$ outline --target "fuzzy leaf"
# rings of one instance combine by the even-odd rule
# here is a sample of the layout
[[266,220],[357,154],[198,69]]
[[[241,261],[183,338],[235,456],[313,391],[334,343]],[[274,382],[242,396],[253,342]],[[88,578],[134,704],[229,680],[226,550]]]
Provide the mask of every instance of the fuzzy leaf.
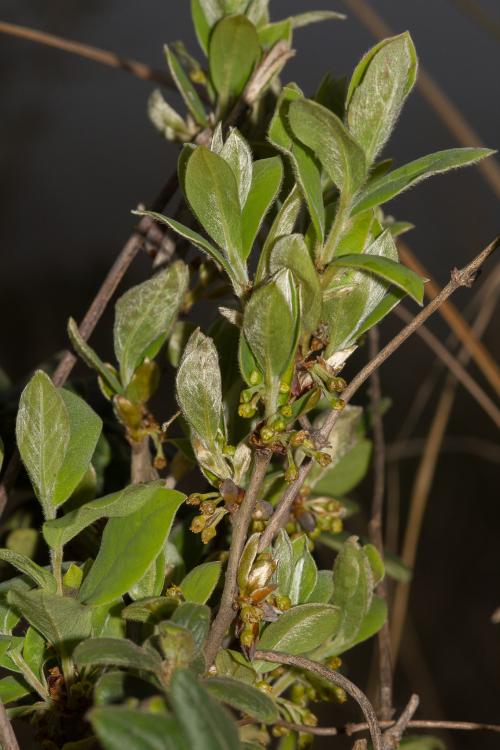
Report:
[[214,590],[218,582],[221,572],[221,562],[215,561],[202,564],[196,567],[188,573],[179,585],[180,588],[186,601],[202,604],[207,602]]
[[281,529],[277,535],[273,550],[273,557],[277,562],[276,576],[278,585],[278,589],[281,595],[289,596],[293,569],[293,548],[289,537],[285,530]]
[[114,393],[122,393],[122,385],[110,368],[105,365],[95,352],[81,336],[77,323],[72,317],[68,321],[67,332],[72,345],[76,352],[88,366],[96,371],[105,383]]
[[280,189],[283,177],[283,167],[280,157],[273,157],[256,161],[253,166],[253,177],[249,192],[242,213],[242,227],[243,257],[247,260],[260,228],[268,211],[276,199]]
[[189,111],[193,116],[196,122],[203,127],[209,125],[203,104],[196,90],[173,51],[167,46],[165,46],[165,53],[170,72],[179,91]]
[[333,594],[333,576],[331,570],[318,570],[316,585],[309,596],[307,600],[308,603],[326,603],[330,602]]
[[434,175],[444,173],[453,169],[474,164],[483,159],[493,155],[496,151],[486,148],[455,148],[437,152],[420,158],[390,172],[370,181],[356,198],[353,208],[353,215],[369,208],[383,204],[422,181]]
[[370,463],[372,452],[372,443],[368,440],[361,440],[350,449],[331,469],[326,471],[318,482],[314,486],[314,492],[318,495],[325,495],[331,497],[342,497],[352,490],[363,478],[366,474]]
[[138,510],[159,492],[160,496],[163,491],[161,482],[131,485],[120,491],[87,503],[57,519],[46,522],[43,527],[43,535],[48,545],[53,548],[62,547],[72,539],[84,529],[99,519],[126,516]]
[[104,604],[112,601],[126,592],[139,580],[159,554],[169,533],[175,514],[185,498],[183,494],[174,490],[160,489],[136,511],[123,518],[118,517],[109,519],[103,533],[99,552],[79,591],[79,601],[94,605]]
[[269,257],[276,241],[282,237],[293,233],[300,211],[302,204],[302,196],[297,186],[295,185],[279,209],[268,233],[259,258],[255,279],[256,284],[263,281],[268,272],[269,266]]
[[115,308],[114,343],[115,353],[120,365],[120,370],[123,386],[128,385],[135,371],[145,357],[154,358],[163,344],[173,324],[183,300],[189,281],[189,272],[183,261],[178,261],[145,282],[128,290],[118,301]]
[[293,28],[300,28],[311,24],[331,20],[345,20],[346,16],[342,13],[324,10],[325,11],[311,11],[303,13],[290,17]]
[[203,748],[203,750],[237,750],[241,747],[237,728],[231,717],[226,712],[207,692],[197,681],[191,672],[185,669],[177,669],[173,675],[169,697],[174,713],[189,741],[191,748]]
[[302,325],[305,332],[310,333],[315,330],[321,316],[321,291],[319,279],[302,234],[294,234],[279,239],[275,244],[272,250],[269,262],[269,273],[274,273],[283,268],[287,268],[291,271],[299,285],[301,297]]
[[18,700],[31,693],[32,690],[28,683],[19,675],[10,675],[1,679],[0,680],[0,700],[5,705]]
[[241,94],[247,82],[260,55],[260,42],[255,27],[245,16],[237,15],[220,20],[210,37],[209,50],[210,74],[215,88],[219,95],[220,108],[224,112],[232,100]]
[[66,653],[78,642],[89,637],[91,629],[91,610],[70,597],[64,597],[38,590],[25,591],[11,590],[8,595],[8,601],[28,622],[32,626],[57,648]]
[[[335,634],[339,628],[341,613],[337,606],[311,603],[294,607],[282,614],[276,622],[267,625],[258,643],[258,648],[264,650],[273,650],[293,654],[302,654],[311,651]],[[252,665],[261,672],[276,668],[271,663],[259,662]]]
[[169,140],[173,140],[178,136],[183,139],[189,138],[190,134],[187,124],[183,119],[171,106],[165,99],[160,90],[156,89],[149,97],[147,105],[147,112],[150,120],[159,133]]
[[70,439],[70,421],[68,412],[61,394],[46,374],[39,369],[31,379],[21,395],[16,424],[16,437],[19,450],[36,494],[46,512],[51,505],[57,482],[58,475],[63,465],[65,456]]
[[34,581],[39,586],[49,592],[55,592],[56,588],[56,583],[53,575],[47,570],[38,565],[32,560],[24,555],[18,553],[8,549],[0,549],[0,560],[7,562],[15,567]]
[[406,295],[406,293],[400,289],[390,289],[387,293],[372,311],[363,321],[355,331],[352,338],[356,340],[373,327],[383,320],[387,314],[393,310]]
[[347,643],[334,644],[331,650],[329,651],[330,655],[340,655],[345,651],[369,639],[378,633],[387,620],[388,610],[386,601],[382,598],[378,596],[373,596],[370,607],[363,619],[355,638]]
[[292,542],[293,558],[293,564],[289,595],[292,605],[301,604],[307,602],[317,583],[318,572],[316,564],[308,548],[306,536],[302,535]]
[[278,22],[265,24],[258,29],[258,37],[261,47],[266,51],[270,50],[273,47],[279,42],[285,42],[290,45],[292,44],[293,31],[290,19],[286,19]]
[[203,685],[208,693],[221,702],[227,704],[233,708],[264,723],[274,723],[279,717],[278,708],[273,700],[259,689],[235,679],[228,677],[215,677],[204,681]]
[[122,750],[126,747],[132,747],[136,750],[188,750],[192,747],[173,716],[155,713],[147,713],[134,709],[107,706],[92,709],[88,714],[88,718],[100,742],[105,750]]
[[73,658],[77,667],[94,666],[113,666],[159,673],[161,668],[161,658],[157,653],[140,647],[125,638],[92,638],[79,644],[73,652]]
[[219,153],[220,156],[228,163],[232,170],[236,180],[240,205],[241,209],[243,209],[249,193],[252,182],[253,166],[253,159],[251,150],[247,142],[241,135],[237,129],[233,128],[230,134]]
[[171,622],[184,628],[190,632],[193,636],[198,653],[200,653],[204,645],[210,626],[210,610],[208,606],[199,604],[192,602],[185,602],[176,608],[171,618]]
[[217,350],[211,338],[206,337],[198,328],[191,336],[185,348],[178,370],[176,380],[176,388],[177,398],[183,414],[192,428],[208,447],[214,446],[221,426],[222,414],[222,403],[221,380]]
[[350,131],[365,151],[367,163],[371,164],[388,140],[405,101],[415,82],[417,71],[417,57],[410,34],[406,32],[398,36],[384,40],[366,54],[355,70],[349,87],[347,120]]
[[358,634],[371,605],[374,585],[373,576],[369,562],[363,550],[359,545],[356,537],[350,537],[344,544],[335,561],[333,570],[334,588],[332,603],[340,609],[340,621],[338,630],[332,646],[338,654],[340,648],[344,650],[352,644]]

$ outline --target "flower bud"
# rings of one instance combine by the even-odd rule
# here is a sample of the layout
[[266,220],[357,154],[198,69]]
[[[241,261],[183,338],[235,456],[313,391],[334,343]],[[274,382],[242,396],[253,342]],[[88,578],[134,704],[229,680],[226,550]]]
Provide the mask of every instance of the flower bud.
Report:
[[268,443],[272,441],[275,435],[275,434],[274,430],[269,427],[264,426],[260,431],[260,436],[261,440],[265,443]]
[[208,544],[216,535],[216,528],[213,526],[207,526],[201,533],[201,539],[203,543],[204,544]]
[[292,407],[288,404],[284,404],[286,405],[281,406],[279,410],[282,416],[286,418],[288,418],[292,417],[293,411]]
[[252,370],[249,377],[250,384],[253,386],[260,384],[262,381],[262,375],[256,370]]
[[202,515],[198,515],[193,518],[190,526],[190,530],[194,533],[200,533],[204,530],[207,520],[206,516]]
[[243,418],[248,419],[252,418],[256,415],[256,410],[251,404],[247,403],[241,403],[238,408],[238,415]]

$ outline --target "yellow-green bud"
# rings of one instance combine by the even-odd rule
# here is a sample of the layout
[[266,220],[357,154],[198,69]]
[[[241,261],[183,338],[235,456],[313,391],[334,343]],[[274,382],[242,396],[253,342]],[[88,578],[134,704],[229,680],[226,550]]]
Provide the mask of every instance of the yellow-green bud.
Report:
[[249,419],[255,416],[256,410],[251,404],[247,403],[241,403],[238,408],[238,413],[241,418]]
[[194,533],[200,533],[204,530],[207,519],[204,515],[199,515],[194,517],[192,521],[190,526],[190,530]]
[[201,539],[203,543],[204,544],[208,544],[216,535],[216,528],[213,526],[207,526],[201,533]]
[[269,427],[264,426],[260,431],[260,436],[261,440],[265,443],[271,442],[273,439],[275,434],[274,430]]
[[294,465],[289,465],[285,472],[285,481],[287,482],[291,482],[295,481],[298,477],[298,470],[296,466]]
[[331,518],[329,526],[330,526],[330,531],[334,534],[338,534],[342,532],[343,530],[343,520],[337,517],[333,517],[335,518]]
[[330,669],[335,671],[339,669],[342,665],[342,660],[339,656],[335,656],[330,658],[326,661],[326,666]]
[[262,377],[260,373],[256,370],[252,370],[249,377],[250,384],[253,386],[257,385],[262,382]]
[[276,607],[282,611],[287,611],[291,606],[291,601],[289,597],[285,595],[277,595],[275,598]]
[[281,406],[279,410],[282,416],[286,418],[288,418],[292,417],[293,411],[292,407],[288,404],[284,404],[286,405]]

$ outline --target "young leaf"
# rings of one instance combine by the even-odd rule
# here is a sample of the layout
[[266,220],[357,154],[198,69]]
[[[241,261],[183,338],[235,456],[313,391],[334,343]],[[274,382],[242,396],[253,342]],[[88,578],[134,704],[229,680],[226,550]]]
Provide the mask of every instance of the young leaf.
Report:
[[183,119],[171,106],[165,99],[160,90],[156,89],[152,93],[148,99],[147,108],[148,117],[158,132],[168,140],[174,140],[177,138],[184,140],[189,139],[191,135],[187,124]]
[[278,239],[271,252],[269,263],[269,270],[272,275],[284,267],[290,269],[299,285],[301,296],[302,326],[305,333],[310,333],[314,331],[319,322],[321,315],[321,291],[319,278],[302,235],[294,234]]
[[194,213],[206,231],[224,251],[233,275],[238,281],[242,288],[246,287],[248,278],[242,250],[241,213],[237,182],[232,169],[223,158],[204,147],[199,146],[192,154],[187,163],[185,178],[186,197]]
[[10,675],[1,679],[0,680],[0,700],[5,705],[18,700],[31,693],[32,689],[28,683],[19,675]]
[[290,46],[292,42],[293,32],[291,20],[287,19],[278,22],[265,24],[258,29],[258,36],[259,42],[263,50],[267,51],[273,47],[279,42],[285,42]]
[[300,28],[312,24],[329,20],[345,20],[346,16],[342,13],[324,10],[325,11],[311,11],[303,13],[290,17],[293,28]]
[[21,395],[16,424],[16,435],[18,448],[36,494],[46,512],[50,515],[53,511],[49,510],[56,486],[58,475],[63,465],[65,456],[70,439],[70,421],[68,412],[63,398],[50,379],[43,371],[39,370],[31,379]]
[[258,28],[269,22],[269,0],[251,0],[246,11],[246,14],[250,21]]
[[0,559],[11,564],[23,573],[28,576],[39,586],[47,591],[55,593],[56,589],[56,583],[53,575],[47,570],[41,567],[24,555],[18,553],[8,549],[0,549]]
[[278,195],[281,186],[283,175],[283,167],[280,157],[273,157],[260,160],[254,163],[252,181],[246,202],[242,211],[242,229],[243,257],[247,260],[255,240],[266,215]]
[[94,369],[99,375],[107,386],[116,393],[122,393],[122,385],[113,373],[111,369],[105,365],[95,352],[81,336],[77,323],[72,317],[68,321],[67,332],[72,345],[76,352],[90,368]]
[[317,103],[309,100],[300,99],[291,103],[289,110],[289,121],[294,135],[314,152],[330,178],[340,191],[352,197],[360,187],[366,178],[366,164],[363,151],[346,129],[341,120],[329,110]]
[[484,158],[491,156],[496,151],[486,148],[455,148],[437,152],[420,158],[375,179],[370,180],[354,201],[352,213],[356,214],[369,208],[383,204],[427,178],[437,174],[441,174],[453,169],[474,164]]
[[136,750],[191,750],[193,746],[189,742],[173,716],[156,713],[142,712],[136,709],[106,706],[92,709],[88,714],[88,718],[100,742],[105,750],[122,750],[127,747],[132,747]]
[[249,193],[252,182],[253,166],[253,159],[251,150],[247,142],[241,135],[236,128],[232,128],[230,134],[219,153],[219,154],[231,167],[237,183],[239,200],[241,209],[243,209]]
[[190,602],[186,602],[176,608],[171,618],[171,622],[184,628],[190,632],[193,636],[195,645],[199,654],[204,645],[210,626],[210,610],[208,606]]
[[284,201],[275,218],[268,233],[259,258],[258,265],[255,277],[255,284],[259,283],[263,281],[268,272],[269,264],[269,257],[276,241],[282,237],[293,233],[300,211],[302,204],[302,196],[296,184]]
[[62,389],[59,392],[65,404],[69,420],[70,435],[65,454],[63,463],[59,471],[51,500],[52,504],[58,506],[65,502],[73,493],[83,478],[89,466],[102,430],[102,421],[98,416],[87,404],[84,400],[68,390]]
[[154,358],[163,344],[173,324],[183,300],[189,281],[189,272],[183,261],[178,261],[173,264],[150,279],[128,290],[118,301],[115,308],[114,343],[115,353],[120,365],[121,380],[124,386],[128,385],[135,371],[145,357]]
[[189,111],[193,116],[196,122],[203,127],[207,127],[208,121],[203,104],[196,90],[173,51],[167,46],[165,46],[165,53],[170,72],[181,95]]
[[[336,634],[340,624],[341,612],[337,606],[311,603],[296,606],[282,614],[277,621],[267,625],[258,643],[259,649],[279,651],[292,654],[302,654],[311,651],[328,639]],[[271,663],[259,662],[252,665],[260,672],[268,671],[275,668]]]
[[45,639],[39,634],[37,630],[32,627],[28,627],[24,640],[22,654],[22,658],[39,681],[45,684],[45,678],[43,670],[43,666],[46,660],[49,656],[49,651]]
[[188,573],[178,586],[180,588],[186,601],[202,604],[206,603],[215,589],[221,573],[221,562],[215,561],[202,564],[196,567]]
[[78,642],[89,637],[91,629],[91,610],[69,597],[64,597],[38,590],[25,591],[11,590],[8,595],[8,601],[28,622],[33,627],[57,648],[66,653]]
[[178,370],[176,378],[176,388],[177,398],[183,414],[192,428],[209,448],[215,445],[222,421],[222,403],[221,380],[217,350],[212,340],[197,329],[191,336],[185,348]]
[[302,535],[292,542],[293,558],[293,564],[289,595],[292,605],[301,604],[307,602],[316,585],[317,581],[318,572],[316,564],[308,548],[306,536]]
[[241,747],[238,732],[236,725],[226,712],[193,677],[193,673],[185,669],[177,669],[172,678],[169,698],[176,717],[189,740],[190,748],[203,748],[203,750],[237,750]]
[[344,544],[335,561],[333,570],[334,588],[332,603],[340,609],[340,621],[338,630],[332,646],[338,654],[339,649],[344,650],[351,645],[358,634],[371,605],[374,585],[372,572],[369,562],[356,537],[350,537]]
[[356,340],[378,323],[396,306],[407,295],[402,289],[390,289],[387,293],[367,317],[366,317],[353,334],[352,339]]
[[289,119],[289,111],[294,102],[303,100],[302,91],[292,84],[283,89],[277,104],[275,112],[269,128],[268,137],[271,143],[278,149],[289,156],[295,177],[306,202],[318,238],[322,243],[324,233],[325,219],[320,169],[313,153],[294,137],[294,133],[290,130]]
[[163,494],[162,484],[158,481],[154,483],[131,485],[120,491],[92,501],[66,514],[60,518],[46,522],[42,529],[45,540],[51,548],[58,548],[62,547],[88,526],[101,518],[109,518],[126,516],[139,510],[144,504],[158,493]]
[[347,643],[334,643],[332,649],[329,649],[329,655],[339,655],[372,637],[381,630],[387,619],[388,612],[387,603],[383,598],[375,595],[372,599],[370,607],[363,620],[355,638]]
[[371,164],[388,140],[405,100],[415,83],[417,71],[417,57],[410,34],[406,32],[398,36],[384,40],[367,53],[355,69],[349,88],[347,119],[350,131],[365,151],[367,163]]
[[281,529],[277,535],[273,550],[273,557],[277,562],[277,568],[276,575],[279,593],[284,596],[289,596],[292,577],[293,565],[293,548],[289,537],[285,530]]
[[331,570],[319,570],[317,576],[317,580],[314,588],[307,599],[307,603],[326,603],[330,602],[333,594],[333,576]]
[[238,680],[227,677],[215,677],[204,681],[203,684],[208,693],[220,702],[225,703],[235,709],[264,723],[274,723],[279,717],[278,707],[271,698],[260,690]]
[[163,548],[158,556],[150,565],[144,574],[131,588],[128,592],[129,596],[134,600],[141,600],[147,598],[160,596],[163,590],[165,579],[166,558]]
[[299,310],[297,289],[291,271],[284,269],[275,274],[270,281],[255,290],[246,306],[243,323],[243,333],[263,373],[267,389],[266,397],[268,414],[275,411],[280,379],[291,363],[297,345]]
[[139,510],[123,518],[113,518],[109,520],[103,533],[99,552],[79,591],[78,597],[81,601],[95,606],[112,601],[126,592],[139,580],[159,554],[169,533],[175,514],[185,498],[183,494],[174,490],[159,489]]
[[80,643],[73,652],[73,659],[79,668],[87,666],[113,666],[159,673],[161,669],[161,659],[158,653],[140,647],[125,638],[93,638]]
[[259,39],[255,26],[244,16],[238,15],[222,19],[216,26],[210,38],[209,51],[210,74],[214,86],[219,95],[219,105],[222,112],[226,111],[230,103],[241,94],[247,82],[260,55],[260,46]]

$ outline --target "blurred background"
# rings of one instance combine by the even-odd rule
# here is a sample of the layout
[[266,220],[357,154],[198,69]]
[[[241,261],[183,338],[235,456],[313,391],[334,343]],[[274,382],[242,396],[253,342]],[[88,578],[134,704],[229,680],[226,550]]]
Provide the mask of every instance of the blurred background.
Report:
[[[70,314],[79,320],[132,228],[131,208],[152,199],[175,167],[177,150],[158,136],[146,117],[146,102],[153,85],[116,70],[33,43],[1,35],[0,40],[1,97],[0,126],[0,366],[14,382],[24,380],[35,366],[66,346],[65,327]],[[416,579],[411,592],[410,616],[397,671],[397,706],[402,709],[412,690],[421,694],[421,717],[499,722],[500,626],[491,623],[491,614],[500,604],[498,533],[500,522],[500,485],[498,429],[463,389],[459,389],[431,491],[418,554]],[[500,6],[497,0],[435,0],[431,3],[378,0],[371,4],[395,32],[410,30],[423,65],[461,111],[487,146],[500,147]],[[40,29],[103,48],[163,68],[163,43],[183,39],[195,54],[199,54],[190,23],[188,0],[44,0],[1,0],[0,19]],[[442,286],[447,282],[451,267],[463,265],[500,231],[499,200],[475,167],[430,180],[391,203],[392,214],[417,226],[404,240]],[[312,26],[296,32],[294,44],[298,54],[285,70],[285,79],[294,81],[311,94],[327,70],[338,76],[350,71],[375,38],[352,13],[346,21]],[[385,417],[386,441],[394,443],[422,382],[433,367],[434,356],[419,339],[411,339],[381,371],[383,394],[391,394],[392,406]],[[401,164],[433,151],[459,145],[417,90],[409,100],[386,153]],[[422,447],[438,400],[432,397],[408,443],[397,445],[408,455],[399,461],[399,494],[395,489],[395,470],[390,471],[392,497],[399,498],[404,519]],[[347,10],[341,1],[272,0],[273,19],[309,9]],[[465,733],[445,736],[448,748],[487,750],[500,746],[494,735]],[[495,315],[482,340],[496,360],[500,360],[499,314]],[[105,316],[91,342],[104,356],[111,346],[110,316]],[[452,300],[463,311],[496,264],[492,259],[473,291],[460,290]],[[145,278],[151,268],[147,256],[138,258],[126,279],[127,286]],[[351,675],[365,674],[371,651],[361,648]],[[382,341],[388,340],[402,324],[392,317],[381,328]],[[438,315],[429,325],[443,342],[450,330]],[[349,714],[340,709],[325,722],[343,722]],[[470,372],[488,389],[480,373],[471,365]],[[369,481],[363,486],[367,503],[371,493]]]

